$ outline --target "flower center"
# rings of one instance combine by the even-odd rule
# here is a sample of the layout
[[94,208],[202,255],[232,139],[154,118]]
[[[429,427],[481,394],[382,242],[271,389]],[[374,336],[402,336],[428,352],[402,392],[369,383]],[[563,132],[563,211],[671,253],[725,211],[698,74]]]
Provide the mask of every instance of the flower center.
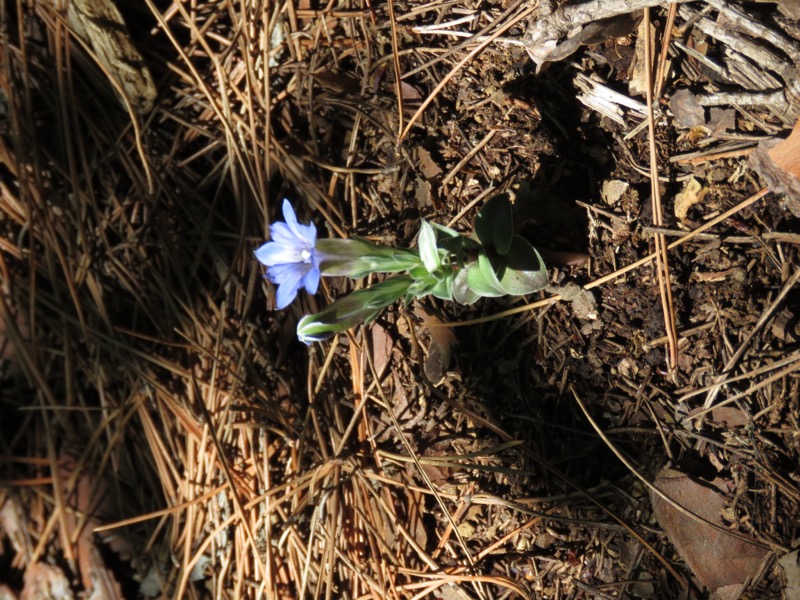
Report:
[[300,254],[301,258],[304,262],[308,262],[311,256],[311,252],[307,249],[303,249]]

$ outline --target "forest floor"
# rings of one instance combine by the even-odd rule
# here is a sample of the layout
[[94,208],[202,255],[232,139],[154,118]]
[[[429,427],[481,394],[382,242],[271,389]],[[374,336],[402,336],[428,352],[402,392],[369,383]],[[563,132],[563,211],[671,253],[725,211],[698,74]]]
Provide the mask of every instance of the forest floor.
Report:
[[[536,31],[560,32],[537,3],[480,1],[186,3],[117,1],[59,12],[48,2],[4,4],[0,76],[0,258],[3,375],[0,407],[0,598],[50,597],[483,598],[799,598],[800,430],[800,198],[796,194],[800,140],[788,137],[797,122],[800,39],[794,3],[690,2],[617,17],[599,11],[615,3],[586,2],[589,17],[556,11],[570,25],[551,43]],[[422,218],[468,233],[478,208],[501,191],[513,195],[518,232],[542,252],[550,287],[526,298],[481,299],[471,307],[429,298],[392,307],[373,323],[307,348],[295,336],[296,321],[360,285],[335,278],[280,312],[253,250],[263,243],[285,197],[326,237],[353,237],[413,249]],[[647,87],[656,92],[648,122]]]

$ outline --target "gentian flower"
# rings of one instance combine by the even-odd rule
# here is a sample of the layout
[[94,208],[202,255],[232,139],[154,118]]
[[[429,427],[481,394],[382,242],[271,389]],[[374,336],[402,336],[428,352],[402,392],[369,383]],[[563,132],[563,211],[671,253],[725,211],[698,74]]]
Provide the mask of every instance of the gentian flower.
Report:
[[320,276],[319,254],[316,250],[316,229],[313,223],[306,225],[298,223],[295,212],[287,198],[283,200],[283,213],[285,222],[276,222],[270,225],[271,241],[266,243],[255,251],[256,258],[267,267],[266,276],[270,282],[278,285],[276,296],[277,309],[282,309],[289,305],[295,298],[300,288],[305,288],[310,294],[315,294],[318,288]]

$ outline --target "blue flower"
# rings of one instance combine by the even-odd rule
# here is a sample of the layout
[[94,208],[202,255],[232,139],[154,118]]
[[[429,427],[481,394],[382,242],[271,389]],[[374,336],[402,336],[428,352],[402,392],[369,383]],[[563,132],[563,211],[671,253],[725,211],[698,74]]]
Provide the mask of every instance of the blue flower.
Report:
[[295,298],[299,289],[304,288],[312,295],[317,292],[320,277],[319,254],[316,250],[316,229],[313,223],[306,225],[299,224],[289,200],[283,199],[283,213],[285,222],[275,222],[270,227],[271,241],[266,243],[255,251],[256,258],[267,267],[266,277],[273,283],[278,285],[276,296],[277,309],[282,309],[289,305]]

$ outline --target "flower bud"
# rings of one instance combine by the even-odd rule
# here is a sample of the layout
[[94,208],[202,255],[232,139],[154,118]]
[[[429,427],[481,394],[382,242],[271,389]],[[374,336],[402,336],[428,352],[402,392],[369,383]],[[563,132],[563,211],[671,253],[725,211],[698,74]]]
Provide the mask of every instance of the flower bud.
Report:
[[297,333],[299,340],[309,345],[314,342],[321,341],[347,329],[372,320],[384,309],[406,295],[407,291],[414,280],[409,276],[396,276],[388,279],[369,288],[358,290],[334,302],[318,313],[305,316],[299,322],[297,326]]
[[320,270],[324,276],[346,276],[352,278],[359,278],[372,273],[394,273],[409,270],[421,264],[420,256],[414,251],[376,245],[358,238],[342,239],[319,239],[316,244],[316,251],[320,264]]

